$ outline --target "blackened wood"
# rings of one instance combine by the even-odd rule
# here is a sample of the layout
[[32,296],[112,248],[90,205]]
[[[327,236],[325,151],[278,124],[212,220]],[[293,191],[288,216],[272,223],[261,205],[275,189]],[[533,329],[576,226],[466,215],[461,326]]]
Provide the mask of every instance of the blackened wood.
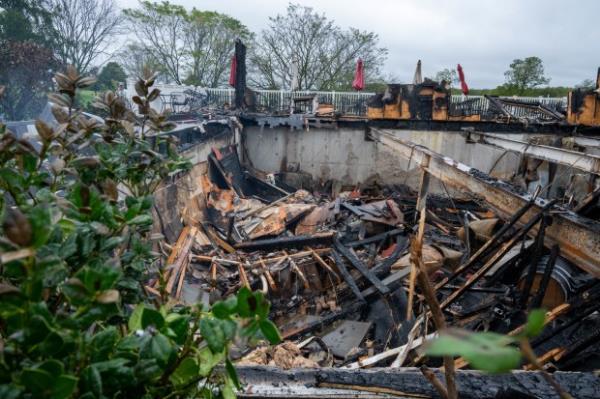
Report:
[[373,272],[367,268],[367,266],[356,256],[350,250],[340,243],[338,239],[334,239],[334,245],[337,251],[341,253],[345,257],[346,257],[355,268],[376,287],[381,294],[385,295],[389,293],[389,290]]
[[536,239],[533,252],[526,277],[524,286],[519,303],[521,308],[525,308],[527,304],[535,276],[537,272],[537,268],[544,249],[544,244],[545,230],[547,226],[547,217],[542,217],[542,218]]
[[476,272],[466,281],[464,285],[445,299],[440,306],[443,310],[466,292],[466,290],[474,284],[491,269],[494,264],[510,251],[511,248],[524,237],[543,216],[548,209],[553,206],[556,201],[551,201],[542,208],[542,210],[529,220],[518,232],[513,235],[509,241],[505,244]]
[[396,245],[391,255],[383,260],[382,262],[373,267],[372,271],[379,277],[382,275],[388,275],[391,269],[391,267],[400,257],[404,253],[408,247],[409,243],[408,237],[402,236],[396,236]]
[[330,245],[333,239],[334,233],[318,233],[311,235],[304,235],[289,237],[284,237],[249,241],[236,244],[233,246],[239,250],[253,251],[258,250],[267,250],[284,248],[302,248],[306,246]]
[[345,281],[351,289],[355,296],[362,302],[366,302],[356,283],[352,277],[344,264],[344,261],[336,250],[332,250],[332,255],[340,273]]
[[[264,366],[241,366],[235,367],[243,385],[252,388],[247,397],[242,390],[237,397],[289,398],[298,397],[304,393],[304,397],[325,397],[324,392],[319,396],[319,389],[306,396],[306,390],[316,387],[321,383],[331,383],[377,387],[384,387],[408,393],[424,395],[439,399],[439,395],[417,368],[409,368],[391,369],[387,368],[355,369],[332,368],[284,370],[280,368]],[[461,399],[495,399],[498,393],[509,391],[522,393],[545,399],[559,398],[555,391],[544,379],[539,371],[515,371],[508,373],[492,375],[470,370],[462,370],[456,372],[456,380]],[[600,380],[593,372],[565,372],[557,371],[553,375],[556,381],[575,398],[582,399],[594,399],[600,397]],[[439,379],[443,380],[443,374],[438,370],[432,370]],[[269,386],[271,394],[264,392]]]
[[472,266],[484,255],[500,245],[502,243],[501,238],[534,204],[535,202],[532,200],[528,202],[512,216],[510,220],[499,229],[484,245],[471,256],[467,262],[455,270],[449,277],[445,278],[436,285],[436,289],[440,288],[452,281]]
[[535,296],[532,300],[530,306],[531,309],[539,308],[541,305],[551,277],[552,273],[554,269],[559,252],[559,246],[555,244],[551,249],[550,255],[545,268],[544,273],[540,282],[537,292]]
[[390,237],[393,237],[404,233],[405,229],[395,229],[376,235],[372,236],[368,238],[347,243],[343,244],[347,247],[355,248],[353,247],[368,245],[373,243],[377,243],[386,239]]
[[245,104],[246,74],[246,47],[239,38],[235,43],[236,70],[235,77],[235,105],[234,103],[236,109],[242,109]]

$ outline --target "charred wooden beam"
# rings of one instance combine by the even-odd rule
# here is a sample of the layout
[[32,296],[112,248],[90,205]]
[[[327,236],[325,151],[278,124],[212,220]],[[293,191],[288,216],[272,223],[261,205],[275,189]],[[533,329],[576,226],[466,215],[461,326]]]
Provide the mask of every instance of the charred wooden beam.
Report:
[[251,251],[260,250],[285,249],[288,248],[302,248],[307,246],[326,245],[330,245],[332,242],[334,234],[333,232],[328,232],[326,233],[319,233],[311,235],[304,235],[289,237],[284,237],[249,241],[236,244],[234,247],[239,250]]
[[234,103],[236,109],[242,109],[245,105],[246,81],[246,47],[239,38],[235,42],[235,58],[236,62],[235,79],[235,105]]
[[543,251],[544,249],[544,238],[546,227],[548,226],[547,217],[542,216],[540,226],[536,239],[533,252],[531,257],[528,271],[525,279],[525,283],[519,303],[521,308],[525,308],[529,299],[530,292],[533,285],[534,278],[537,272],[537,267]]
[[356,283],[347,269],[341,256],[337,251],[333,250],[331,253],[338,269],[343,278],[359,301],[364,303],[365,300]]
[[[388,132],[372,128],[368,135],[374,140],[390,148],[403,157],[421,166],[426,157],[430,158],[427,171],[437,178],[452,186],[471,192],[475,196],[483,200],[502,218],[509,219],[514,214],[515,210],[523,207],[530,199],[529,195],[518,190],[509,184],[495,179],[480,171],[443,156],[424,147],[398,138]],[[548,248],[555,244],[560,246],[562,255],[579,267],[595,276],[600,278],[600,259],[597,255],[600,251],[600,222],[584,218],[561,207],[555,206],[550,210],[554,217],[553,224],[546,229],[545,244]],[[521,226],[534,216],[548,202],[538,198],[535,205],[524,216],[522,221],[518,221],[517,225]],[[531,234],[537,234],[537,227],[533,227]]]
[[[283,370],[275,367],[261,366],[239,366],[237,370],[241,381],[247,390],[238,392],[238,397],[282,398],[299,397],[313,398],[350,397],[362,397],[361,392],[352,388],[358,386],[381,388],[405,393],[407,397],[421,397],[440,398],[438,394],[418,368],[404,368],[400,369],[378,368],[361,370],[337,368]],[[494,399],[499,392],[511,391],[543,398],[557,398],[558,396],[551,386],[546,383],[540,371],[515,371],[504,374],[487,374],[476,371],[458,371],[456,375],[457,387],[461,399]],[[559,372],[552,374],[557,382],[574,397],[581,399],[592,399],[600,396],[600,379],[592,372]],[[348,389],[332,392],[332,388],[322,389],[329,384],[344,385]],[[443,374],[438,370],[432,370],[438,379],[443,379]]]
[[[546,264],[543,275],[536,293],[530,304],[531,309],[539,308],[541,305],[547,288],[550,281],[551,275],[554,269],[559,252],[559,247],[555,244],[551,249],[550,255]],[[537,265],[534,267],[537,268]]]
[[341,253],[345,257],[349,260],[352,265],[366,278],[374,285],[381,294],[385,295],[389,293],[389,290],[365,264],[347,248],[342,245],[337,239],[334,239],[334,245],[337,251]]
[[402,234],[406,231],[403,229],[394,229],[389,231],[366,238],[366,239],[354,241],[344,244],[347,247],[353,248],[359,246],[367,245],[379,242],[391,237]]

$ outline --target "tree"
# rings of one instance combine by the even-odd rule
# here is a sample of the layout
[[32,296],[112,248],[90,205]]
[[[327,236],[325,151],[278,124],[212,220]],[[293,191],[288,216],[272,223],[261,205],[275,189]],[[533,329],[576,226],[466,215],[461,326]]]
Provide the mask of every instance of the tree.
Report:
[[[270,24],[268,29],[263,30],[249,57],[251,61],[254,74],[251,78],[254,84],[260,87],[273,89],[290,88],[294,74],[293,69],[297,69],[297,88],[302,89],[321,90],[350,89],[357,59],[363,58],[367,80],[377,76],[387,54],[387,49],[378,46],[378,36],[374,33],[351,28],[343,30],[325,16],[319,14],[311,8],[295,4],[288,4],[286,15],[279,15],[269,18]],[[293,67],[294,62],[298,68]]]
[[0,0],[0,84],[6,87],[4,96],[0,100],[0,113],[9,120],[20,120],[37,116],[42,109],[46,102],[45,95],[52,85],[52,76],[58,65],[53,56],[53,35],[51,15],[45,8],[48,3],[44,0],[39,1],[21,0]]
[[116,62],[109,62],[104,66],[100,72],[97,77],[96,90],[116,90],[119,82],[125,82],[127,78],[127,75],[122,66]]
[[54,33],[52,23],[52,16],[48,9],[48,0],[0,0],[0,41],[6,40],[23,42],[24,41],[32,41],[50,48],[54,39]]
[[120,28],[123,18],[114,0],[51,0],[51,9],[54,15],[53,22],[56,33],[56,49],[57,55],[64,65],[72,65],[82,72],[86,72],[97,58],[106,52],[113,43],[111,39],[120,32]]
[[589,79],[584,79],[583,81],[576,85],[575,86],[576,90],[577,89],[591,90],[596,88],[596,83],[594,80],[587,78]]
[[141,0],[139,9],[128,9],[124,10],[131,28],[138,40],[138,44],[151,59],[162,65],[168,78],[178,84],[182,84],[183,76],[186,60],[186,41],[184,35],[187,13],[184,7],[172,4],[167,1],[156,3]]
[[59,65],[51,50],[41,45],[31,41],[20,42],[16,41],[2,41],[0,45],[0,85],[5,87],[4,95],[0,99],[0,113],[9,120],[20,120],[37,117],[47,102],[47,94],[52,88],[52,79],[53,71],[57,69]]
[[135,42],[131,42],[126,44],[123,50],[115,54],[115,58],[119,60],[120,64],[122,65],[128,76],[135,77],[142,76],[145,68],[153,70],[157,75],[157,81],[167,81],[165,77],[167,73],[163,65],[158,62],[152,55],[148,54],[140,44]]
[[528,57],[524,59],[515,59],[510,65],[510,69],[505,72],[505,76],[507,85],[514,87],[518,94],[523,94],[525,90],[548,84],[551,79],[544,77],[544,69],[542,60],[537,57]]
[[[246,39],[251,36],[247,28],[238,20],[221,13],[193,9],[189,11],[183,7],[166,2],[154,3],[146,1],[140,3],[141,8],[124,10],[139,42],[132,45],[142,50],[150,57],[149,61],[162,66],[166,77],[178,84],[184,83],[212,87],[216,87],[226,82],[226,74],[236,38]],[[132,69],[138,69],[140,63],[129,62],[129,64],[137,65]]]
[[233,43],[238,38],[245,40],[251,37],[250,31],[239,21],[227,15],[208,11],[201,11],[194,8],[187,14],[185,27],[186,47],[189,57],[189,70],[186,80],[187,84],[209,87],[217,87],[227,82],[229,64],[234,48]]
[[450,69],[446,68],[442,70],[437,72],[434,78],[434,81],[440,82],[444,80],[445,81],[451,86],[452,86],[460,81],[459,80],[457,72],[455,69]]

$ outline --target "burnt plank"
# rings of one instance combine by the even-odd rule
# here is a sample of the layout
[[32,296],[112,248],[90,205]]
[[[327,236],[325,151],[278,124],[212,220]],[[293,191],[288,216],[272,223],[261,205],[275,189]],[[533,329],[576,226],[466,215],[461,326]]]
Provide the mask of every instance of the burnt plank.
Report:
[[375,286],[380,293],[385,295],[389,293],[390,291],[372,271],[368,269],[366,265],[351,251],[343,245],[336,239],[334,239],[334,245],[337,251],[346,257],[355,268]]

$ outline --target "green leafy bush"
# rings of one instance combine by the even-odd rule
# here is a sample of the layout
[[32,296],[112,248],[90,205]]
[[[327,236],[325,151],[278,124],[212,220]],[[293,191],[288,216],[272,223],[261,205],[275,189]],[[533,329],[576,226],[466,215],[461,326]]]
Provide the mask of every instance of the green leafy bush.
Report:
[[[110,91],[95,102],[108,116],[103,122],[83,116],[74,106],[77,90],[95,83],[69,67],[66,73],[54,76],[60,90],[50,96],[58,126],[52,127],[39,120],[36,124],[41,143],[38,148],[0,126],[0,207],[3,221],[0,244],[0,398],[151,398],[234,396],[234,388],[239,384],[234,368],[228,358],[228,348],[235,337],[248,338],[260,333],[271,342],[279,341],[277,330],[268,319],[269,304],[261,294],[244,289],[235,297],[214,305],[211,312],[199,306],[185,307],[161,298],[150,298],[142,286],[150,274],[160,272],[159,255],[152,251],[152,241],[161,238],[151,234],[153,192],[164,178],[185,170],[190,165],[179,157],[170,138],[158,134],[172,129],[167,114],[154,111],[149,103],[160,94],[152,88],[155,76],[147,72],[135,85],[139,116],[133,113]],[[215,371],[218,364],[226,364],[222,371]]]

